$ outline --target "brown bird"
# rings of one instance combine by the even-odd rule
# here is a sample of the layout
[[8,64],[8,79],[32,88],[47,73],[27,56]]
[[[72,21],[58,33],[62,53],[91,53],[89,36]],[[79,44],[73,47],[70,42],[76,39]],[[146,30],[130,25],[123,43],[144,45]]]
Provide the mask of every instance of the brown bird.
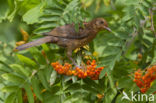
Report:
[[91,21],[86,23],[87,22],[82,23],[84,24],[84,27],[79,27],[79,31],[77,32],[75,29],[74,24],[70,24],[54,28],[53,30],[47,33],[44,33],[45,37],[39,39],[22,45],[17,47],[16,50],[23,50],[31,47],[40,45],[44,43],[54,43],[58,45],[67,49],[67,57],[71,60],[74,65],[76,65],[75,61],[72,58],[72,51],[87,44],[94,39],[99,31],[104,30],[106,29],[110,31],[110,29],[108,27],[106,20],[102,18],[96,18]]

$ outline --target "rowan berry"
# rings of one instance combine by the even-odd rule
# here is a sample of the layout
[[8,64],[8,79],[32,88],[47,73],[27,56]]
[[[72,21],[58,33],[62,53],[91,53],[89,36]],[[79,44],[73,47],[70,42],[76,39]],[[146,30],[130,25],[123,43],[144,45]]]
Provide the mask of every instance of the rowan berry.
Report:
[[57,73],[62,74],[69,76],[73,75],[79,77],[77,78],[81,78],[83,79],[87,77],[89,77],[93,80],[97,80],[99,77],[100,72],[105,68],[103,67],[96,68],[97,64],[96,66],[96,61],[94,60],[91,62],[89,59],[86,64],[87,64],[86,68],[80,68],[76,67],[73,71],[72,69],[72,65],[68,63],[65,63],[64,66],[62,65],[58,62],[51,63],[51,64],[55,71],[57,71]]
[[142,75],[143,71],[140,70],[140,69],[134,73],[134,80],[133,80],[140,89],[141,92],[144,93],[149,89],[152,83],[156,78],[156,66],[152,66],[152,67],[147,68],[147,70],[144,75]]

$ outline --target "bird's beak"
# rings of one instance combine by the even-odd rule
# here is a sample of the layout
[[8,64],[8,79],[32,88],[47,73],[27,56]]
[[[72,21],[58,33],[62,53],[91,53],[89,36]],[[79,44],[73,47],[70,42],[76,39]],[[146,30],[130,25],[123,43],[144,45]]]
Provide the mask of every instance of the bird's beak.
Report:
[[105,29],[111,32],[113,31],[109,28],[105,26],[104,27]]

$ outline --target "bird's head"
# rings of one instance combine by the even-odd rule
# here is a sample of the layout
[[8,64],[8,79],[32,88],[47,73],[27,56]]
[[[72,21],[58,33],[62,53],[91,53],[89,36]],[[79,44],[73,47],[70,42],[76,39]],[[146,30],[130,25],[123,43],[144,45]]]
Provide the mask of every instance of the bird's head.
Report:
[[97,18],[93,20],[92,23],[94,28],[98,30],[105,30],[105,29],[109,31],[111,31],[110,27],[109,29],[108,26],[108,25],[105,19],[103,18]]

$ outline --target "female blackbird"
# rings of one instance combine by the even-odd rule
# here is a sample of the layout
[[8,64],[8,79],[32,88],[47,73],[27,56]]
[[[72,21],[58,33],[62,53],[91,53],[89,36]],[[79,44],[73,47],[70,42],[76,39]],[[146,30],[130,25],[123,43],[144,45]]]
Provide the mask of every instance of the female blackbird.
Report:
[[22,45],[17,47],[16,50],[21,50],[35,46],[42,45],[40,44],[47,43],[54,43],[58,45],[67,49],[67,57],[71,60],[74,65],[76,65],[75,61],[72,58],[72,51],[77,48],[81,47],[85,45],[94,39],[98,32],[106,29],[110,31],[110,29],[108,27],[106,20],[102,18],[96,18],[91,21],[86,23],[87,22],[82,23],[84,24],[84,27],[79,27],[79,31],[77,32],[75,29],[74,24],[70,24],[54,28],[53,30],[47,33],[44,33],[45,37],[39,39]]

